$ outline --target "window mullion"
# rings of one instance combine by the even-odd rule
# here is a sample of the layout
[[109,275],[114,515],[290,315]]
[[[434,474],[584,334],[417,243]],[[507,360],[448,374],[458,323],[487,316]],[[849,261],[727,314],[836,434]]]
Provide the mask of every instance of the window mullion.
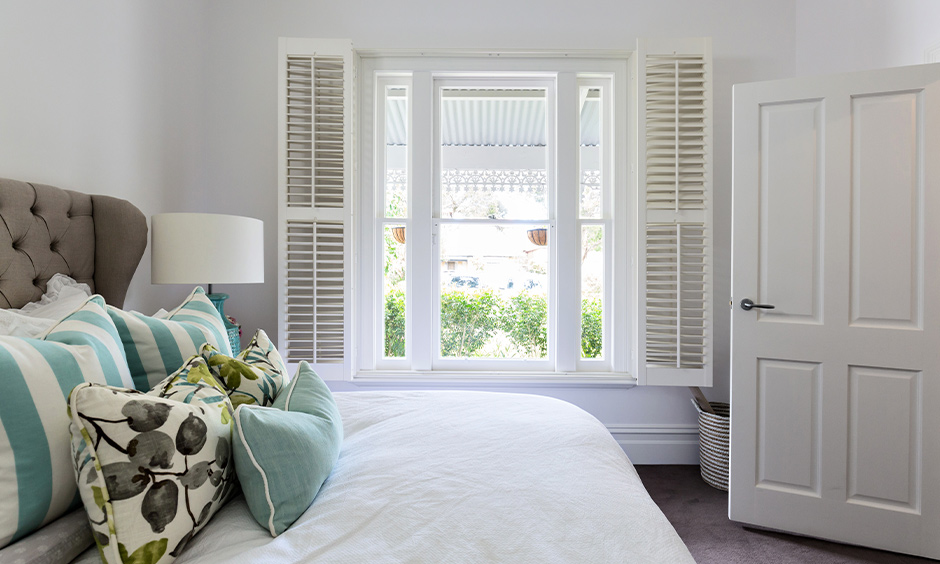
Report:
[[377,360],[381,358],[380,345],[384,329],[378,312],[382,291],[381,262],[382,249],[375,236],[382,230],[381,218],[383,210],[379,202],[384,182],[382,175],[385,168],[385,153],[379,149],[384,142],[385,96],[378,87],[372,88],[373,75],[364,77],[364,91],[369,97],[365,99],[365,105],[375,105],[376,119],[370,137],[364,137],[362,147],[363,177],[367,179],[363,184],[358,204],[361,211],[369,220],[360,223],[361,274],[370,282],[364,285],[359,297],[360,317],[370,321],[356,327],[360,341],[358,363],[360,369],[374,369],[377,365]]
[[412,366],[413,370],[422,371],[431,369],[433,334],[436,330],[433,313],[433,272],[436,259],[433,255],[432,236],[432,220],[433,212],[432,197],[433,173],[432,107],[432,81],[430,72],[415,72],[412,77],[412,102],[409,107],[411,124],[409,142],[410,146],[409,227],[415,235],[407,237],[410,248],[407,256],[408,272],[408,331]]
[[568,372],[576,370],[580,347],[580,272],[579,267],[580,227],[578,219],[579,201],[579,165],[580,113],[577,77],[575,73],[565,72],[557,75],[556,121],[555,136],[556,151],[555,204],[555,222],[553,246],[555,253],[553,264],[554,282],[552,289],[555,301],[555,362],[557,371]]

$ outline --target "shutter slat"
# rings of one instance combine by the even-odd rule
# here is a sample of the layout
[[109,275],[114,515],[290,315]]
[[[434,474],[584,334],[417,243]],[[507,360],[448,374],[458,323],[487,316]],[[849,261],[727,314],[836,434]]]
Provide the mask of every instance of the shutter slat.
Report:
[[646,230],[646,365],[679,368],[702,368],[706,361],[706,309],[707,291],[705,280],[706,258],[705,225],[701,223],[648,223]]
[[342,57],[308,55],[287,57],[286,98],[287,146],[291,149],[302,143],[305,151],[292,150],[288,153],[287,172],[287,206],[307,208],[345,208],[346,166],[345,116],[346,112],[345,69]]
[[334,378],[347,376],[349,290],[348,263],[350,256],[349,223],[351,138],[352,50],[349,41],[281,39],[281,64],[279,149],[281,157],[279,178],[281,183],[280,222],[281,247],[280,262],[280,346],[287,362],[310,361],[322,377]]
[[641,218],[637,225],[642,261],[642,292],[638,305],[641,310],[638,372],[638,380],[644,384],[687,385],[710,385],[711,381],[711,203],[711,110],[710,49],[708,40],[641,40],[638,45],[638,67],[642,114],[637,116],[642,140],[637,157],[641,166],[640,188]]
[[286,320],[287,340],[286,355],[288,362],[306,360],[321,363],[342,363],[344,359],[345,343],[345,312],[346,302],[344,289],[346,281],[345,248],[346,244],[345,229],[342,223],[307,221],[286,221],[287,256],[286,291]]
[[706,112],[705,83],[705,57],[701,55],[683,56],[679,55],[657,56],[647,55],[646,72],[646,123],[647,209],[682,210],[705,210],[705,193],[707,157],[705,143]]

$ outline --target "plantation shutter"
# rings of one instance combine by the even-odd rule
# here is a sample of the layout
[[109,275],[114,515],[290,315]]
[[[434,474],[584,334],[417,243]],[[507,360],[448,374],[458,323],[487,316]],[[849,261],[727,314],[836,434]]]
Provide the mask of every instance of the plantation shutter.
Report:
[[712,209],[711,56],[709,39],[664,40],[646,40],[640,39],[636,54],[638,140],[636,145],[638,274],[637,313],[637,363],[635,371],[639,383],[647,385],[710,386],[712,382],[713,321],[712,316]]
[[351,42],[346,40],[318,40],[281,38],[279,42],[278,127],[279,267],[279,350],[289,364],[307,360],[324,379],[345,379],[350,369],[350,340],[351,190],[353,62]]

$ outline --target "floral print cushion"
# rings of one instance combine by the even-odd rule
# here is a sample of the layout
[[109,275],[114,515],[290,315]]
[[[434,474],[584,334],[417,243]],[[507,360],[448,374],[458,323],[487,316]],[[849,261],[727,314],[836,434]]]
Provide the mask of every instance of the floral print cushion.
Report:
[[195,355],[179,370],[146,394],[135,390],[95,384],[81,384],[72,390],[68,402],[74,467],[81,497],[87,512],[103,563],[166,564],[178,557],[189,541],[224,503],[234,488],[236,479],[231,459],[232,405],[211,374],[203,358]]
[[208,343],[201,348],[200,353],[207,362],[213,377],[224,387],[235,409],[241,404],[271,406],[287,379],[287,369],[282,358],[263,330],[258,330],[247,347],[234,358],[221,353],[212,345]]

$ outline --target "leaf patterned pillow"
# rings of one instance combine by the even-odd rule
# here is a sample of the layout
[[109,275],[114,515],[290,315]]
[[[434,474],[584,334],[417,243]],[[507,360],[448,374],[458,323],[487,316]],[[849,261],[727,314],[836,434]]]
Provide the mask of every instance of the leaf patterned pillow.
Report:
[[211,375],[203,358],[195,355],[179,370],[146,394],[135,390],[95,384],[82,384],[73,389],[69,398],[69,412],[73,459],[79,489],[103,563],[165,564],[173,561],[227,499],[235,484],[234,465],[231,461],[232,405]]
[[213,376],[226,390],[234,408],[242,404],[270,406],[287,379],[287,370],[282,358],[263,330],[258,330],[246,348],[233,358],[221,353],[213,346],[207,343],[200,349],[200,353],[206,361]]

